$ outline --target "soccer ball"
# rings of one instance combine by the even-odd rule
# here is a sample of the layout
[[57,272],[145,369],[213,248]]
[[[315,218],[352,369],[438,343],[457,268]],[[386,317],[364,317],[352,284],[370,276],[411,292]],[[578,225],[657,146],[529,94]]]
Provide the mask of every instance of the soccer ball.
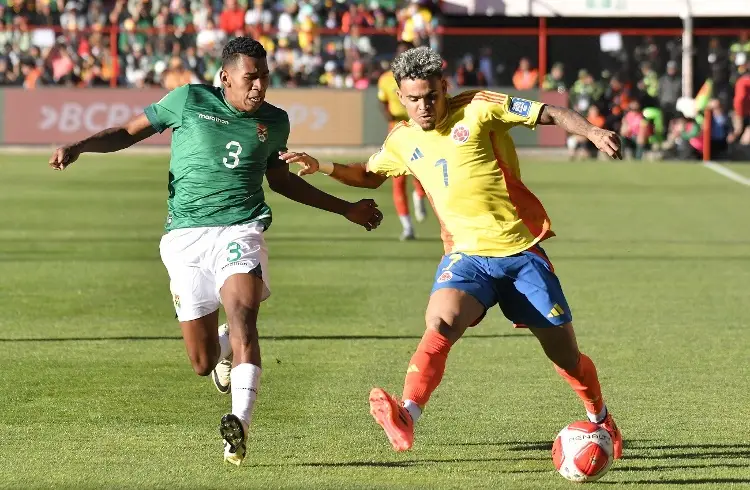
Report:
[[552,457],[556,469],[565,479],[576,482],[587,482],[597,480],[607,472],[613,461],[613,441],[608,431],[589,421],[579,421],[571,424],[562,429],[555,439],[552,450]]

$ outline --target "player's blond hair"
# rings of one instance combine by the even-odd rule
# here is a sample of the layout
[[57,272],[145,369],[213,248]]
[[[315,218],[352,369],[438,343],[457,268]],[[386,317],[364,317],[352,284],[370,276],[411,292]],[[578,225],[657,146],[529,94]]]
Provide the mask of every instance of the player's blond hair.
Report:
[[417,47],[406,51],[396,57],[393,61],[391,67],[395,80],[400,85],[402,79],[422,80],[426,80],[432,77],[441,77],[443,62],[442,58],[438,53],[427,47]]

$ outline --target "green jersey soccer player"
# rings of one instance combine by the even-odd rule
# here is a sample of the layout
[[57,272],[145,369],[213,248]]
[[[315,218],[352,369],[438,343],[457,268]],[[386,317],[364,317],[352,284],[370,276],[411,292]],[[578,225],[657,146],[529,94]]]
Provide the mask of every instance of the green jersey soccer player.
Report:
[[[85,152],[103,153],[121,150],[157,133],[172,129],[167,228],[160,245],[161,256],[170,276],[170,287],[188,354],[195,372],[203,377],[211,374],[219,391],[232,394],[232,412],[222,418],[220,430],[225,443],[225,460],[239,465],[245,457],[247,432],[259,386],[261,360],[256,322],[260,303],[270,295],[267,251],[263,233],[272,222],[271,210],[265,201],[262,183],[265,174],[271,189],[295,201],[345,216],[349,220],[370,230],[379,226],[382,216],[372,199],[349,203],[320,191],[289,171],[288,165],[278,157],[286,148],[290,127],[286,112],[263,101],[270,77],[265,50],[258,42],[241,36],[229,42],[224,49],[220,88],[198,85],[186,85],[174,90],[124,126],[108,129],[76,143],[57,149],[49,161],[53,169],[63,170]],[[222,303],[230,326],[218,326],[218,310]]]

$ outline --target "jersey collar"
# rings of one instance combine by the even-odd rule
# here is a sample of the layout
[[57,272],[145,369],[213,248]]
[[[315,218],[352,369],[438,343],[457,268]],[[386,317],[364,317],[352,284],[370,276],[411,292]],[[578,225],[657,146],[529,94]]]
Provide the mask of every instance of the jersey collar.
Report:
[[[260,110],[260,107],[255,111],[251,113],[244,112],[237,109],[226,99],[225,94],[223,86],[220,90],[221,90],[222,99],[229,110],[233,115],[240,117],[250,117],[255,114]],[[261,106],[262,108],[262,103]]]

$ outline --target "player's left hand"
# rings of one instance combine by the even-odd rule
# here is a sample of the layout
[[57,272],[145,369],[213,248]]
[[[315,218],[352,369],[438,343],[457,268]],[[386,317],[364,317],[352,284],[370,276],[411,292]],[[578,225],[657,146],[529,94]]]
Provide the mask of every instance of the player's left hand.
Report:
[[359,225],[364,227],[367,231],[371,231],[379,226],[383,218],[382,212],[377,207],[377,203],[371,199],[364,199],[352,204],[344,215],[348,220]]
[[588,139],[601,151],[605,153],[612,158],[620,160],[622,159],[621,146],[621,141],[619,137],[615,132],[600,128],[594,127],[588,136]]

